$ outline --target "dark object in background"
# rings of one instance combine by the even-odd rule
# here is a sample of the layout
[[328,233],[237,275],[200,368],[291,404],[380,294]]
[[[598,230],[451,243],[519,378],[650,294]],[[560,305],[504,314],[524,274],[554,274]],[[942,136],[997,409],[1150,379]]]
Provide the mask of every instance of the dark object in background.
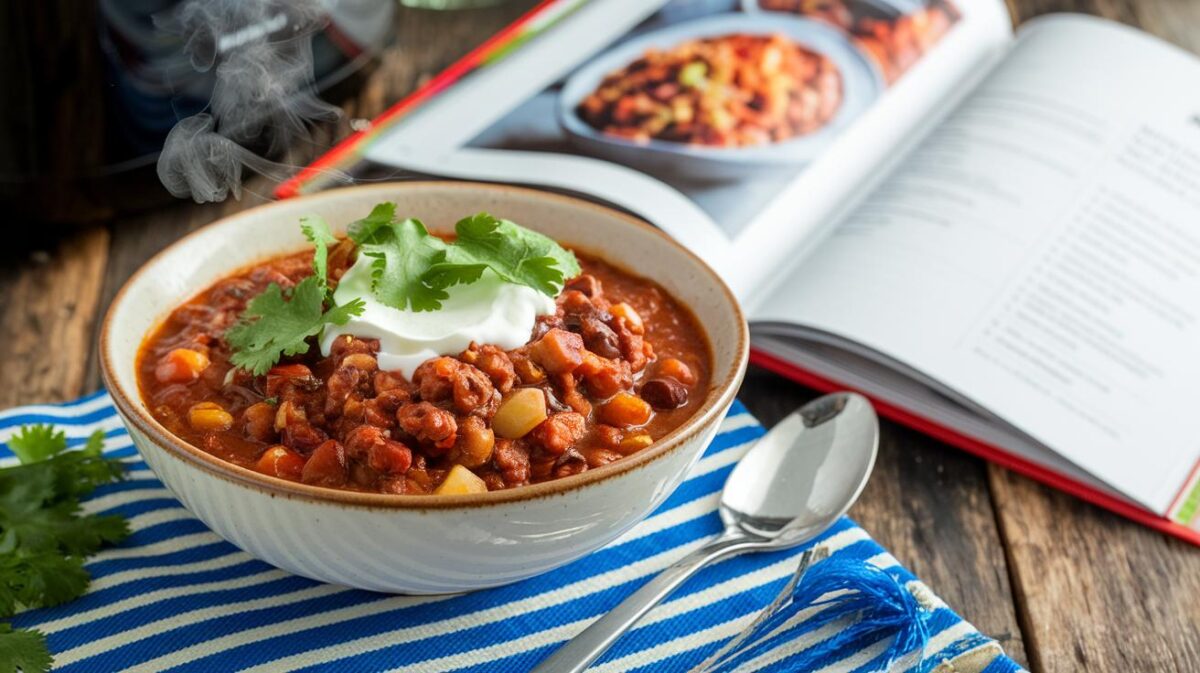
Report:
[[[215,67],[199,70],[184,53],[185,38],[164,28],[172,14],[193,0],[40,0],[0,3],[0,36],[6,47],[0,67],[0,91],[4,91],[4,104],[0,106],[0,202],[8,214],[40,221],[83,222],[108,218],[120,211],[134,210],[170,199],[154,172],[155,159],[168,132],[180,119],[204,110],[211,96]],[[393,0],[342,0],[325,4],[320,29],[312,34],[313,70],[318,91],[327,91],[364,67],[392,34]],[[235,21],[187,36],[236,49],[239,45],[289,37],[296,27],[287,23],[293,14],[280,11],[243,26]],[[198,0],[210,11],[216,0]]]

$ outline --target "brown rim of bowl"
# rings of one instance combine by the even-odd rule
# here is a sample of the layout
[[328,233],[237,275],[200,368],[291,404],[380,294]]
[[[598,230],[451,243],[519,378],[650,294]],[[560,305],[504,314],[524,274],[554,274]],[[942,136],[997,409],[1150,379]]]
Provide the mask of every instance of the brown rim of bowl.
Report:
[[279,495],[360,507],[398,509],[442,509],[504,504],[557,495],[631,471],[670,453],[695,435],[730,403],[747,366],[749,345],[748,327],[738,302],[726,284],[703,260],[660,230],[637,218],[608,207],[579,198],[523,187],[462,181],[414,181],[347,187],[260,205],[251,210],[268,209],[299,202],[320,200],[337,191],[384,192],[432,187],[456,189],[478,189],[520,193],[597,210],[653,233],[696,262],[724,294],[734,312],[738,326],[738,352],[731,367],[721,377],[713,376],[714,383],[703,404],[689,419],[647,448],[615,462],[574,475],[506,490],[464,495],[395,495],[334,489],[304,484],[266,475],[220,459],[176,437],[149,414],[141,400],[140,390],[132,399],[117,381],[109,354],[109,337],[113,316],[129,289],[151,265],[174,249],[188,244],[191,239],[216,227],[236,226],[233,221],[250,210],[224,217],[175,241],[148,260],[124,283],[108,309],[101,327],[99,343],[101,372],[109,394],[128,422],[176,458],[204,469],[218,477],[263,491],[273,496]]

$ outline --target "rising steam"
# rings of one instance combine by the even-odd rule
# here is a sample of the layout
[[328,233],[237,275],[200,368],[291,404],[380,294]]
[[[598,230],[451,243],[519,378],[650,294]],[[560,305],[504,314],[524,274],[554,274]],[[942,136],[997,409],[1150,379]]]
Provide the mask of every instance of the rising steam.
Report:
[[184,53],[196,71],[214,71],[215,83],[207,111],[181,120],[168,134],[157,164],[158,177],[173,196],[202,202],[221,201],[231,194],[240,199],[243,166],[280,181],[292,168],[269,160],[248,149],[247,145],[276,158],[296,141],[310,139],[309,124],[338,118],[340,110],[316,98],[311,38],[324,25],[325,15],[318,0],[190,0],[158,24],[160,28],[184,39]]

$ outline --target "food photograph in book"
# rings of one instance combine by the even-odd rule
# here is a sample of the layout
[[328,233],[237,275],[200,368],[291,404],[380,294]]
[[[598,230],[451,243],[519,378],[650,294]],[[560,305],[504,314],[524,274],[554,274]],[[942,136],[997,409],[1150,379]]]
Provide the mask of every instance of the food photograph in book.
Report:
[[479,148],[561,152],[600,159],[656,177],[689,197],[728,232],[733,235],[811,163],[950,32],[963,14],[950,0],[675,0],[550,87],[522,103],[467,144]]

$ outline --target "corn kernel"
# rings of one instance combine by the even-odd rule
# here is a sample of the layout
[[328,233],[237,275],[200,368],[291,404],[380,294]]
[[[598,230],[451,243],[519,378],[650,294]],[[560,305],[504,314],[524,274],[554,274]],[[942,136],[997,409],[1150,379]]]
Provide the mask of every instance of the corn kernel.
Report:
[[221,432],[229,429],[233,423],[232,415],[213,402],[202,402],[190,407],[188,414],[189,423],[194,429],[204,432]]
[[652,444],[653,440],[649,434],[641,433],[624,438],[619,445],[621,452],[627,454],[646,448]]

